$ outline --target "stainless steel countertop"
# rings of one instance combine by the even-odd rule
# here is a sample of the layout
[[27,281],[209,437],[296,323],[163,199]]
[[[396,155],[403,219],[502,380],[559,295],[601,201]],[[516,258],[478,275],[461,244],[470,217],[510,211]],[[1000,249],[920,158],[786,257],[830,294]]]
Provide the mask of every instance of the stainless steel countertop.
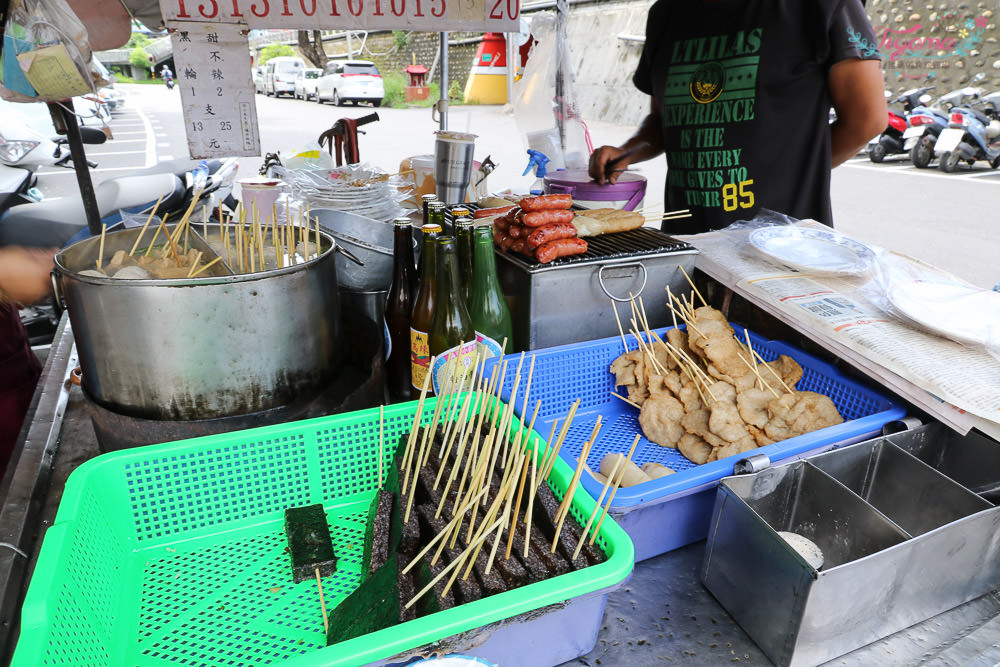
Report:
[[[631,578],[609,598],[597,644],[589,654],[564,664],[573,666],[624,665],[631,667],[674,665],[772,664],[700,583],[700,569],[706,542],[699,542],[638,564]],[[8,664],[16,633],[17,616],[45,529],[53,520],[67,476],[78,466],[99,452],[80,389],[65,382],[72,358],[72,331],[59,329],[35,398],[31,422],[26,428],[27,441],[14,472],[8,475],[0,492],[7,491],[0,514],[0,542],[14,540],[30,556],[26,563],[15,563],[21,557],[7,549],[0,551],[0,611],[4,612],[0,624],[13,631],[10,636],[0,635],[0,663]],[[1000,592],[995,591],[832,661],[827,665],[960,665],[991,666],[1000,664]]]

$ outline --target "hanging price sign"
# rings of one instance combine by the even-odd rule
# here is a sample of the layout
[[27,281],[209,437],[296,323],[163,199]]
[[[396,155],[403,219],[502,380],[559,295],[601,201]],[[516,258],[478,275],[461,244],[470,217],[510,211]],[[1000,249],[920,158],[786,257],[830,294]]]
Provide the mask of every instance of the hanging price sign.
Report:
[[253,29],[366,29],[394,29],[436,32],[453,30],[515,32],[519,30],[519,0],[159,0],[166,21],[213,21],[236,22]]
[[260,146],[247,42],[239,25],[222,23],[192,23],[181,24],[172,34],[177,84],[180,90],[190,154],[192,158],[243,156],[260,156]]

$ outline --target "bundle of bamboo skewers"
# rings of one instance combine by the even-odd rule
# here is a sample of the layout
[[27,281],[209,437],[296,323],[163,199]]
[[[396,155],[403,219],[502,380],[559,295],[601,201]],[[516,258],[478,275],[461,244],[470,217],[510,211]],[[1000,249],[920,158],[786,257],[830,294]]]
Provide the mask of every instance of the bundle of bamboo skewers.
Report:
[[[439,494],[433,517],[442,521],[444,527],[428,540],[402,570],[403,575],[423,561],[435,567],[446,549],[451,555],[448,564],[403,606],[407,609],[432,590],[445,597],[458,580],[467,581],[485,547],[489,552],[484,571],[487,576],[498,559],[509,560],[519,538],[521,558],[527,563],[532,542],[537,543],[541,533],[532,536],[533,520],[542,505],[551,508],[552,535],[544,535],[549,553],[556,553],[560,543],[572,562],[585,563],[596,554],[593,545],[608,510],[599,501],[588,518],[571,526],[571,505],[586,466],[586,458],[602,426],[598,417],[562,500],[554,502],[546,484],[581,401],[574,401],[559,429],[559,420],[553,422],[547,443],[531,433],[542,403],[537,401],[530,421],[525,425],[534,368],[532,356],[523,393],[519,397],[524,359],[523,352],[517,364],[509,401],[499,400],[509,367],[507,359],[497,364],[487,379],[484,360],[477,357],[470,373],[462,375],[452,372],[427,423],[421,428],[427,391],[426,381],[406,441],[400,469],[401,492],[406,501],[403,524],[410,520],[419,479]],[[600,500],[611,490],[608,505],[621,481],[617,471],[607,482]],[[520,417],[515,417],[515,405],[520,401]]]

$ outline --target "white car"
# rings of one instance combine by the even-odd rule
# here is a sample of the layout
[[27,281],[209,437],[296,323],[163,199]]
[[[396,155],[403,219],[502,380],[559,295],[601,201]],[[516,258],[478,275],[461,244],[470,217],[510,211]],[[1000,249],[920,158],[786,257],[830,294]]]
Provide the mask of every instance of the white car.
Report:
[[316,95],[317,83],[319,78],[323,70],[316,68],[307,68],[298,71],[294,83],[294,89],[293,96],[297,99],[301,99],[308,100]]
[[265,67],[262,65],[254,68],[252,73],[252,77],[254,88],[256,94],[264,94],[264,73]]
[[316,99],[319,104],[330,101],[339,106],[348,101],[356,103],[369,102],[376,107],[380,106],[384,97],[384,86],[379,70],[373,62],[360,60],[335,60],[327,63],[317,84]]
[[264,64],[264,92],[266,96],[274,95],[276,98],[282,94],[293,94],[295,77],[298,72],[306,67],[305,61],[297,57],[284,56],[272,58]]

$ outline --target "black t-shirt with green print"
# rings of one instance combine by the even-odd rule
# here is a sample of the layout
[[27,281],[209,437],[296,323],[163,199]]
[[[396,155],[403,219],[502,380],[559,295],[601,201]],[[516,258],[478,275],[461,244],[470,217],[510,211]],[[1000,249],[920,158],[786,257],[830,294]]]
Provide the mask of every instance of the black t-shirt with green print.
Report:
[[832,226],[830,195],[831,148],[828,125],[831,102],[827,87],[827,72],[834,63],[849,58],[878,59],[874,32],[859,0],[658,0],[649,11],[644,49],[633,81],[638,88],[660,102],[668,167],[665,189],[665,210],[691,209],[693,218],[664,223],[663,230],[673,234],[699,233],[751,218],[763,207],[798,218],[811,218]]

